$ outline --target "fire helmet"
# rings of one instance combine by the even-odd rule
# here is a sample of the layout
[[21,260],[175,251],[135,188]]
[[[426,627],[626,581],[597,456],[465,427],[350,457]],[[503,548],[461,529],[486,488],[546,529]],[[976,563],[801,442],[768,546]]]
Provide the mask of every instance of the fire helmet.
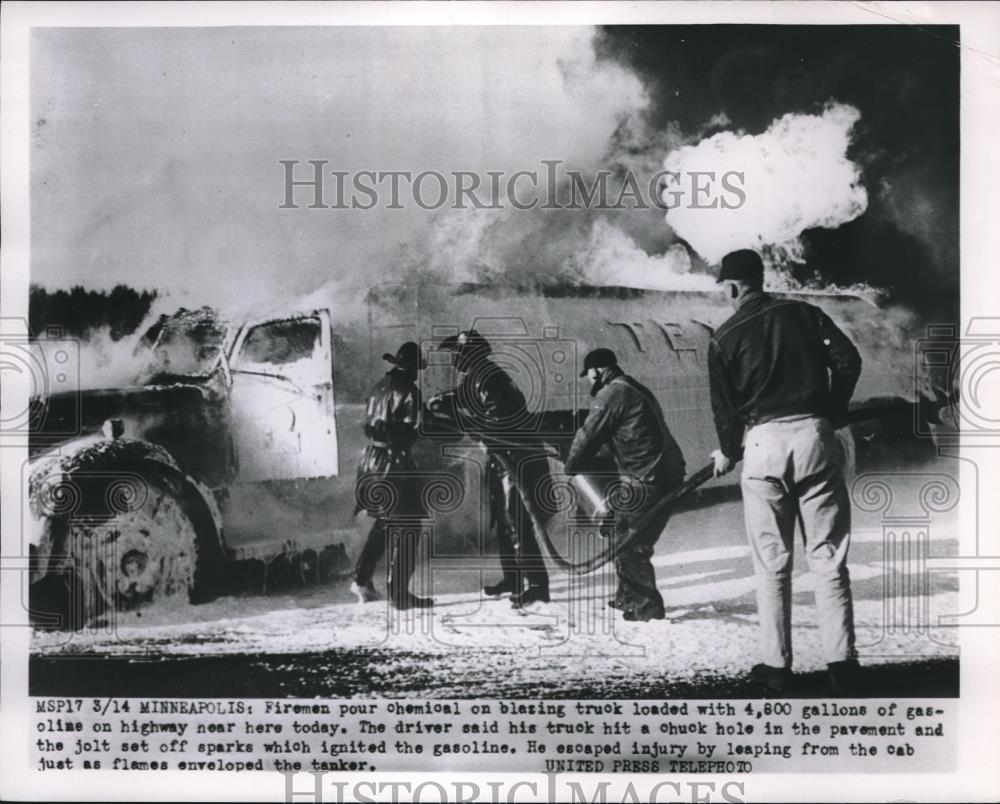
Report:
[[483,359],[492,353],[492,348],[488,340],[475,329],[470,329],[445,338],[438,347],[439,350],[451,351],[453,366],[460,371],[468,371],[474,363]]
[[409,341],[400,346],[395,355],[388,353],[383,354],[383,360],[387,361],[400,368],[407,370],[421,370],[426,368],[427,363],[421,354],[419,346],[415,342]]

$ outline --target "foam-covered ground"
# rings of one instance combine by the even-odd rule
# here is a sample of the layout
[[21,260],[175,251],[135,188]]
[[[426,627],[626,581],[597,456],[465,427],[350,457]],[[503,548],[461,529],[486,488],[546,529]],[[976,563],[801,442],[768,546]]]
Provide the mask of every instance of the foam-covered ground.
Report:
[[[451,696],[553,695],[575,697],[646,697],[677,686],[714,692],[736,684],[757,657],[758,634],[753,575],[737,500],[675,515],[658,545],[654,563],[668,612],[667,620],[629,624],[604,603],[614,590],[613,570],[580,577],[552,573],[552,602],[518,614],[507,601],[482,597],[480,583],[495,579],[493,573],[445,568],[424,571],[414,582],[417,592],[431,593],[437,602],[434,610],[398,612],[381,602],[358,605],[343,582],[287,595],[229,597],[207,604],[121,617],[106,628],[78,633],[38,632],[33,639],[32,690],[58,695],[56,680],[73,678],[72,691],[85,695],[91,667],[105,690],[112,667],[119,668],[126,688],[139,683],[136,694],[169,694],[169,678],[153,691],[141,688],[141,674],[175,667],[187,680],[175,695],[229,695],[241,667],[256,680],[239,694],[275,694]],[[958,659],[956,630],[935,627],[940,616],[958,612],[958,582],[955,573],[925,572],[920,561],[886,563],[886,538],[881,527],[860,521],[853,534],[850,563],[861,662],[874,670],[887,665]],[[796,671],[806,677],[824,668],[811,593],[811,578],[800,559],[794,579],[793,633]],[[957,543],[953,523],[935,527],[928,545],[930,555],[954,554]],[[83,660],[102,657],[112,664]]]

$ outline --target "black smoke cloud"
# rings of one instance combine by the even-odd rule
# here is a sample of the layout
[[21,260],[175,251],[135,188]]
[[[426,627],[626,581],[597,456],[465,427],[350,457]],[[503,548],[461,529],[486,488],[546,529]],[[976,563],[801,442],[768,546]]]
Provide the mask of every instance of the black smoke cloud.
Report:
[[798,26],[709,25],[657,27],[610,27],[599,30],[594,43],[598,57],[630,68],[642,81],[650,98],[643,122],[651,130],[677,129],[702,136],[728,129],[757,135],[786,113],[819,113],[830,101],[851,104],[861,112],[848,156],[861,167],[870,205],[861,216],[833,230],[813,229],[804,232],[805,263],[788,266],[796,280],[843,285],[863,283],[885,290],[890,300],[903,303],[934,320],[955,320],[958,313],[959,273],[959,97],[960,65],[957,26]]

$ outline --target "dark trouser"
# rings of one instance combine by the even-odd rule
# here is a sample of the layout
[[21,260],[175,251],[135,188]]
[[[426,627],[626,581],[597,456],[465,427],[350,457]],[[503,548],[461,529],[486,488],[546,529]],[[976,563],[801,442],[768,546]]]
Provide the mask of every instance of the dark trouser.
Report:
[[415,525],[406,527],[393,526],[390,536],[385,519],[377,518],[369,533],[354,570],[354,580],[361,587],[372,581],[376,566],[386,550],[387,542],[391,541],[386,569],[386,580],[389,598],[397,602],[408,595],[409,582],[415,570],[419,548],[420,529]]
[[387,535],[384,519],[378,518],[374,522],[369,532],[355,567],[353,575],[355,582],[360,586],[364,586],[372,581],[376,566],[386,551],[386,541]]
[[516,487],[509,476],[495,459],[490,460],[488,480],[491,508],[491,520],[495,529],[502,572],[505,581],[509,582],[517,593],[522,590],[526,580],[529,587],[548,591],[549,578],[531,519]]
[[[366,510],[374,520],[354,569],[354,580],[360,587],[372,582],[376,566],[388,548],[387,585],[390,598],[397,602],[408,595],[408,585],[415,569],[420,537],[419,522],[427,516],[421,501],[420,490],[412,476],[415,469],[407,453],[396,453],[376,445],[368,445],[359,472],[356,494],[358,510]],[[386,483],[392,487],[393,494],[385,494],[382,488]],[[386,500],[394,500],[391,508],[385,507]]]
[[[669,507],[641,525],[641,530],[627,546],[618,549],[615,559],[618,583],[615,599],[616,607],[640,620],[664,618],[664,601],[656,586],[655,572],[651,561],[655,544],[661,535],[671,512]],[[645,486],[643,502],[635,511],[620,512],[616,519],[616,536],[619,542],[626,536],[633,524],[644,518],[660,499],[678,484],[669,483],[657,487]]]

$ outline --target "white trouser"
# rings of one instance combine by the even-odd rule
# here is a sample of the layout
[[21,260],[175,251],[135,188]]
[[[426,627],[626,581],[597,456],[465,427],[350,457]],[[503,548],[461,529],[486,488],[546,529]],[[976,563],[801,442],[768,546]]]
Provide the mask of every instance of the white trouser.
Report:
[[829,421],[815,417],[788,417],[753,426],[747,433],[741,481],[747,530],[755,569],[763,662],[774,667],[792,667],[791,613],[792,591],[791,585],[793,538],[797,519],[801,521],[807,563],[815,578],[815,600],[823,648],[827,663],[855,658],[853,615],[847,557],[850,539],[851,511],[843,472],[844,452]]

